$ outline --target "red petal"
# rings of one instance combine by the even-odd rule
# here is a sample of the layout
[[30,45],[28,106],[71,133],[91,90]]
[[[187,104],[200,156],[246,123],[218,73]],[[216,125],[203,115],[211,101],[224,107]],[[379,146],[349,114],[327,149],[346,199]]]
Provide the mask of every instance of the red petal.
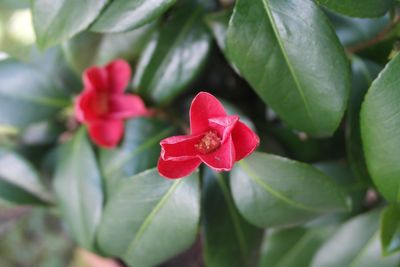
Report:
[[232,141],[232,137],[230,136],[229,136],[226,142],[222,144],[220,148],[219,148],[215,151],[209,154],[204,155],[200,155],[200,159],[207,165],[211,168],[217,171],[230,171],[233,167],[235,160],[235,149]]
[[160,158],[158,162],[158,168],[159,174],[166,178],[173,179],[181,178],[189,175],[201,164],[201,160],[197,158],[183,161],[173,161],[171,160],[167,161],[163,160],[160,156]]
[[104,68],[98,67],[95,67],[97,66],[86,69],[83,75],[83,81],[85,89],[85,90],[94,91],[107,91],[108,87],[109,87],[108,82],[108,76],[107,72]]
[[184,135],[182,136],[176,136],[170,137],[165,139],[160,142],[161,148],[162,146],[161,157],[165,160],[185,160],[192,159],[199,154],[195,149],[195,145],[199,143],[203,135],[192,136]]
[[109,113],[108,117],[116,119],[131,118],[148,114],[148,111],[144,103],[140,97],[135,95],[123,95],[117,94],[119,95],[114,95],[110,96],[109,103],[109,109],[110,113]]
[[124,60],[120,59],[117,59],[110,63],[106,66],[106,69],[108,73],[109,85],[109,91],[112,92],[116,93],[120,93],[124,92],[125,88],[127,87],[131,77],[131,68],[129,64]]
[[233,129],[231,134],[233,142],[235,147],[236,157],[236,161],[238,161],[242,159],[250,154],[256,149],[260,142],[259,138],[248,126],[243,123],[239,121]]
[[95,102],[96,102],[96,93],[93,91],[88,90],[81,93],[76,100],[75,105],[75,116],[81,123],[90,121],[97,120],[99,117],[96,111],[93,107]]
[[227,116],[214,118],[211,118],[207,121],[209,121],[209,126],[213,129],[217,131],[218,133],[222,138],[222,142],[226,142],[225,141],[229,136],[232,130],[235,126],[239,119],[239,116],[235,115],[231,116]]
[[99,120],[94,122],[89,123],[89,132],[90,136],[94,143],[102,147],[109,148],[113,148],[119,143],[123,136],[124,128],[124,123],[120,120]]
[[193,100],[190,109],[190,125],[192,134],[198,134],[206,132],[209,128],[209,124],[208,120],[209,118],[222,117],[227,115],[222,105],[217,98],[210,94],[205,92],[200,92]]

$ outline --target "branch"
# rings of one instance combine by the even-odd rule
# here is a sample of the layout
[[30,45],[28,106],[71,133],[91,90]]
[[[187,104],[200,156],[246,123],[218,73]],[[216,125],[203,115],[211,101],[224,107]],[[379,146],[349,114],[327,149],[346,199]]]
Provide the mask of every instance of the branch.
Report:
[[362,50],[372,46],[380,42],[385,39],[388,34],[395,28],[400,21],[400,16],[396,16],[392,22],[379,33],[374,37],[368,41],[364,43],[361,43],[357,45],[347,48],[347,52],[355,53]]

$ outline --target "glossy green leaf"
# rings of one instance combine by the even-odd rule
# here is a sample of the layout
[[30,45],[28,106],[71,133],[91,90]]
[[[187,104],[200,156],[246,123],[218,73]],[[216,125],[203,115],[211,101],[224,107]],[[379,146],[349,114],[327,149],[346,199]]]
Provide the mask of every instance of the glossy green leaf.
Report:
[[264,238],[264,240],[259,267],[290,267],[309,266],[315,254],[321,245],[334,231],[336,227],[330,224],[329,226],[319,227],[307,229],[308,228],[295,228],[279,230],[268,230]]
[[339,229],[320,249],[316,255],[310,267],[341,267],[345,266],[358,267],[396,267],[399,265],[400,255],[383,258],[379,238],[379,232],[378,228],[379,224],[379,209],[365,214],[361,215],[354,218],[343,225]]
[[400,69],[400,56],[396,56],[385,68],[373,83],[366,96],[362,106],[361,117],[361,129],[363,145],[368,168],[374,182],[381,194],[390,202],[400,202],[400,166],[399,162],[400,140],[400,90],[398,90],[398,85],[400,81],[398,73]]
[[51,198],[49,194],[43,185],[36,170],[34,168],[29,162],[17,154],[6,149],[0,148],[0,197],[12,203],[28,205],[31,204],[46,204]]
[[159,142],[163,139],[173,134],[176,129],[168,124],[157,119],[141,118],[136,118],[138,119],[129,120],[126,124],[124,139],[120,146],[112,150],[101,150],[100,159],[102,170],[104,175],[107,193],[108,195],[112,192],[114,187],[120,179],[126,178],[148,169],[155,167],[160,155],[160,147]]
[[33,22],[36,34],[38,45],[42,48],[46,48],[64,41],[87,28],[99,14],[103,7],[107,4],[108,0],[90,0],[80,1],[58,0],[34,0],[32,3]]
[[102,215],[103,202],[102,181],[101,176],[95,155],[87,138],[85,129],[81,128],[75,135],[73,139],[64,145],[60,153],[55,175],[54,187],[61,209],[62,216],[66,222],[70,232],[80,246],[90,250],[95,250],[95,234]]
[[231,187],[234,200],[241,214],[249,221],[255,225],[262,227],[285,226],[293,225],[303,223],[328,213],[340,211],[345,211],[348,207],[348,200],[338,186],[328,177],[316,169],[306,164],[293,161],[280,157],[256,152],[249,157],[241,161],[236,165],[231,173]]
[[186,89],[187,85],[199,74],[206,61],[211,44],[211,37],[207,29],[202,20],[202,16],[204,11],[200,5],[194,8],[184,5],[177,9],[172,18],[161,29],[159,33],[150,43],[143,53],[138,65],[134,79],[134,86],[137,92],[146,97],[159,104],[163,104],[171,100],[183,90]]
[[228,57],[261,98],[272,107],[277,114],[292,128],[303,131],[315,136],[330,136],[338,127],[346,107],[349,90],[350,74],[349,65],[342,47],[326,16],[313,1],[305,0],[238,0],[229,27],[227,41]]
[[56,88],[50,77],[46,77],[46,75],[33,66],[20,62],[12,60],[0,61],[0,124],[18,127],[25,127],[32,123],[47,119],[54,116],[56,112],[65,107],[69,104],[62,92]]
[[384,254],[389,255],[396,252],[400,251],[400,208],[395,205],[386,207],[382,213],[381,219],[381,223],[380,236]]
[[358,180],[366,183],[370,183],[370,178],[365,161],[364,151],[362,145],[360,125],[360,114],[362,102],[368,89],[375,78],[379,73],[381,69],[381,67],[370,61],[361,59],[354,56],[352,60],[353,79],[351,96],[350,98],[347,115],[347,120],[346,145],[349,162],[352,169]]
[[361,1],[357,0],[315,0],[320,4],[334,11],[341,13],[345,15],[356,17],[378,17],[383,15],[393,6],[394,2],[393,0],[365,0]]
[[170,6],[174,4],[176,0],[113,0],[107,7],[91,27],[91,30],[97,32],[119,32],[131,30],[139,27],[154,20],[167,10]]
[[204,256],[207,267],[239,267],[254,266],[263,231],[253,226],[241,217],[234,204],[228,184],[228,175],[214,172],[206,168],[203,181],[204,185],[203,223],[204,227]]
[[116,256],[123,259],[129,266],[142,267],[156,266],[190,247],[195,240],[197,233],[200,214],[200,201],[198,172],[188,177],[176,180],[170,180],[160,177],[156,168],[121,181],[106,206],[98,235],[99,245],[102,251],[109,255]]
[[122,33],[102,34],[87,32],[82,33],[76,36],[64,45],[63,49],[69,63],[76,72],[80,74],[88,67],[94,65],[103,65],[116,58],[123,58],[127,60],[137,59],[142,50],[150,39],[150,37],[155,27],[155,23],[149,24],[133,31]]

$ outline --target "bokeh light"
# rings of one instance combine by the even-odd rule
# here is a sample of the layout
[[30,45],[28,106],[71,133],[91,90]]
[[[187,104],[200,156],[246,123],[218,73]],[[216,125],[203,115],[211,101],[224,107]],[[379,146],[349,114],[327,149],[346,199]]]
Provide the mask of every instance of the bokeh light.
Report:
[[32,18],[31,13],[29,9],[26,10],[16,11],[11,17],[7,26],[7,30],[9,35],[17,41],[18,41],[26,45],[33,44],[35,41],[35,36],[32,23]]

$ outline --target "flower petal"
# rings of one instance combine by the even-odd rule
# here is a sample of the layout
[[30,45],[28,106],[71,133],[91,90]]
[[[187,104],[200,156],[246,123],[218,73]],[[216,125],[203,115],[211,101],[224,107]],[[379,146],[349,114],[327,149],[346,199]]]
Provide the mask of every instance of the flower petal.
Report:
[[85,91],[93,91],[102,92],[107,91],[107,90],[109,86],[108,79],[108,75],[107,71],[103,68],[95,66],[90,68],[86,69],[83,75],[83,80]]
[[110,96],[108,106],[109,104],[109,113],[108,117],[112,118],[117,119],[131,118],[145,115],[149,113],[143,101],[139,96],[133,95],[123,95],[117,94],[119,95],[114,95]]
[[231,134],[235,149],[236,155],[236,161],[238,161],[242,159],[250,154],[256,149],[259,144],[260,140],[256,133],[255,133],[245,124],[239,121],[239,123],[238,121],[233,129]]
[[89,132],[90,136],[94,143],[102,147],[109,148],[113,148],[119,143],[123,136],[124,128],[124,123],[120,120],[97,120],[99,121],[89,122]]
[[167,160],[173,160],[178,161],[192,159],[200,153],[195,149],[195,145],[200,142],[203,135],[190,136],[188,135],[183,135],[181,136],[176,136],[170,137],[165,139],[160,142],[161,148],[162,146],[161,155],[162,159]]
[[236,124],[239,120],[239,116],[235,115],[231,115],[233,116],[228,116],[212,118],[208,119],[210,127],[218,132],[218,133],[222,138],[222,142],[226,142],[225,141],[229,136],[232,130],[235,126]]
[[129,64],[124,60],[120,59],[117,59],[108,64],[105,68],[106,68],[108,75],[108,79],[109,91],[115,93],[123,93],[126,88],[127,87],[131,77],[131,68]]
[[77,98],[75,104],[75,116],[78,120],[80,123],[96,120],[100,118],[96,110],[96,92],[89,90],[85,91],[83,91]]
[[168,160],[170,161],[163,160],[160,156],[158,163],[158,168],[159,174],[166,178],[173,179],[181,178],[189,175],[201,164],[201,160],[197,158],[183,161],[176,161]]
[[235,160],[235,149],[232,141],[232,137],[230,136],[229,136],[225,143],[222,144],[220,148],[219,148],[215,151],[209,154],[204,155],[200,155],[200,159],[207,165],[211,168],[217,171],[230,171],[233,167]]
[[208,120],[209,118],[222,117],[227,115],[222,105],[217,98],[210,94],[205,92],[200,92],[193,100],[190,109],[190,120],[191,134],[198,134],[206,132],[209,128],[209,124]]

